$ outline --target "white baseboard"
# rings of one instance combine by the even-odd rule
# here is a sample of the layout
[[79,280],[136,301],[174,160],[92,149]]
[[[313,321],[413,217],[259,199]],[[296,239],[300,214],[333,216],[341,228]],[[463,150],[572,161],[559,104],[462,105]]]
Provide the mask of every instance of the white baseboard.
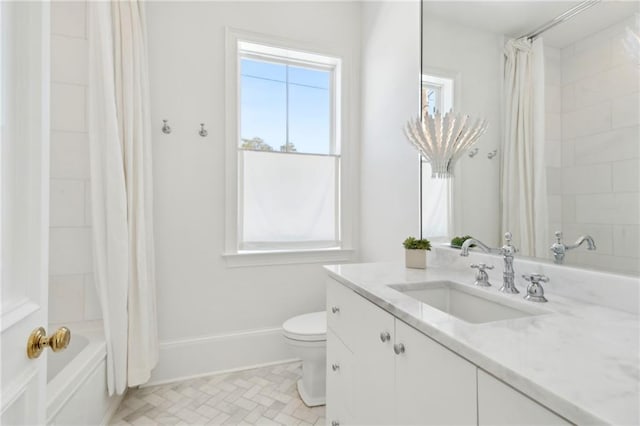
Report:
[[222,335],[218,335],[165,342],[160,343],[159,363],[152,372],[150,380],[144,386],[149,386],[167,383],[215,374],[234,371],[290,361],[295,359],[284,339],[281,328],[269,328],[271,329],[252,330]]

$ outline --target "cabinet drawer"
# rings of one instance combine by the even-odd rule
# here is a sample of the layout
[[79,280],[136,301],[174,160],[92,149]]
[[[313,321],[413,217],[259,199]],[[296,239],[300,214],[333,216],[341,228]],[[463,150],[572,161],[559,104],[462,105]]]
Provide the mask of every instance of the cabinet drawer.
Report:
[[342,284],[332,279],[327,279],[327,327],[331,330],[352,350],[357,333],[356,332],[359,321],[357,317],[357,307],[363,298]]
[[338,421],[340,425],[346,425],[351,424],[354,410],[354,361],[353,354],[335,334],[331,330],[327,330],[327,366],[326,370],[327,374],[326,389],[326,418],[329,425],[334,421]]
[[570,423],[531,399],[478,368],[478,425],[566,425]]

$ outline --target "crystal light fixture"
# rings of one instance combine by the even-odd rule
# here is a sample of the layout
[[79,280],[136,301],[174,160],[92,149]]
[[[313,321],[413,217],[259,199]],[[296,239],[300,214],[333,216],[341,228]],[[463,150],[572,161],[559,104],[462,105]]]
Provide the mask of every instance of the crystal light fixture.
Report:
[[443,116],[437,109],[434,115],[429,114],[424,92],[423,93],[422,121],[419,117],[414,120],[410,119],[405,127],[405,134],[408,139],[431,165],[432,171],[432,178],[448,178],[453,176],[453,166],[456,160],[464,154],[478,139],[486,130],[488,124],[486,120],[478,119],[472,124],[472,120],[469,115],[457,113],[450,111]]

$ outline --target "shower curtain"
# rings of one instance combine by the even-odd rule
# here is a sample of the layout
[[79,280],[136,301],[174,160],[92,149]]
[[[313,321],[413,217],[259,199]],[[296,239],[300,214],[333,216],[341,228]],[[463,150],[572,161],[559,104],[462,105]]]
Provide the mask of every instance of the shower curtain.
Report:
[[501,229],[502,233],[509,231],[513,233],[514,242],[524,256],[547,257],[549,250],[548,219],[546,171],[544,161],[545,128],[544,113],[544,63],[542,39],[538,38],[532,42],[527,39],[512,39],[507,42],[504,50],[505,126],[505,135],[501,169]]
[[102,309],[107,349],[107,378],[109,393],[122,394],[127,386],[134,386],[147,382],[158,358],[152,201],[151,135],[149,109],[149,95],[144,10],[142,2],[134,1],[88,2],[89,14],[89,125],[91,176],[92,225],[95,280]]

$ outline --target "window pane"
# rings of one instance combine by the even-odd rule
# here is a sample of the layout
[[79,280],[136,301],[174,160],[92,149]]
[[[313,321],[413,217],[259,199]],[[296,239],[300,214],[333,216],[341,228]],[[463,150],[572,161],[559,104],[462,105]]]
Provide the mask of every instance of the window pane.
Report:
[[328,71],[318,70],[294,66],[289,66],[289,82],[291,83],[325,89],[329,89],[330,79],[330,72]]
[[240,132],[241,138],[240,145],[248,149],[255,149],[278,150],[286,141],[286,83],[246,76],[241,76],[241,103]]
[[336,247],[338,238],[336,227],[336,205],[337,183],[336,175],[338,159],[332,156],[294,155],[252,151],[241,151],[243,190],[241,198],[243,207],[242,220],[241,249],[303,247]]
[[331,154],[331,142],[330,97],[329,90],[290,84],[289,89],[289,142],[294,145],[297,152],[321,154]]
[[286,81],[286,66],[287,65],[244,58],[241,61],[241,75],[246,76],[250,76],[279,81],[284,82]]

